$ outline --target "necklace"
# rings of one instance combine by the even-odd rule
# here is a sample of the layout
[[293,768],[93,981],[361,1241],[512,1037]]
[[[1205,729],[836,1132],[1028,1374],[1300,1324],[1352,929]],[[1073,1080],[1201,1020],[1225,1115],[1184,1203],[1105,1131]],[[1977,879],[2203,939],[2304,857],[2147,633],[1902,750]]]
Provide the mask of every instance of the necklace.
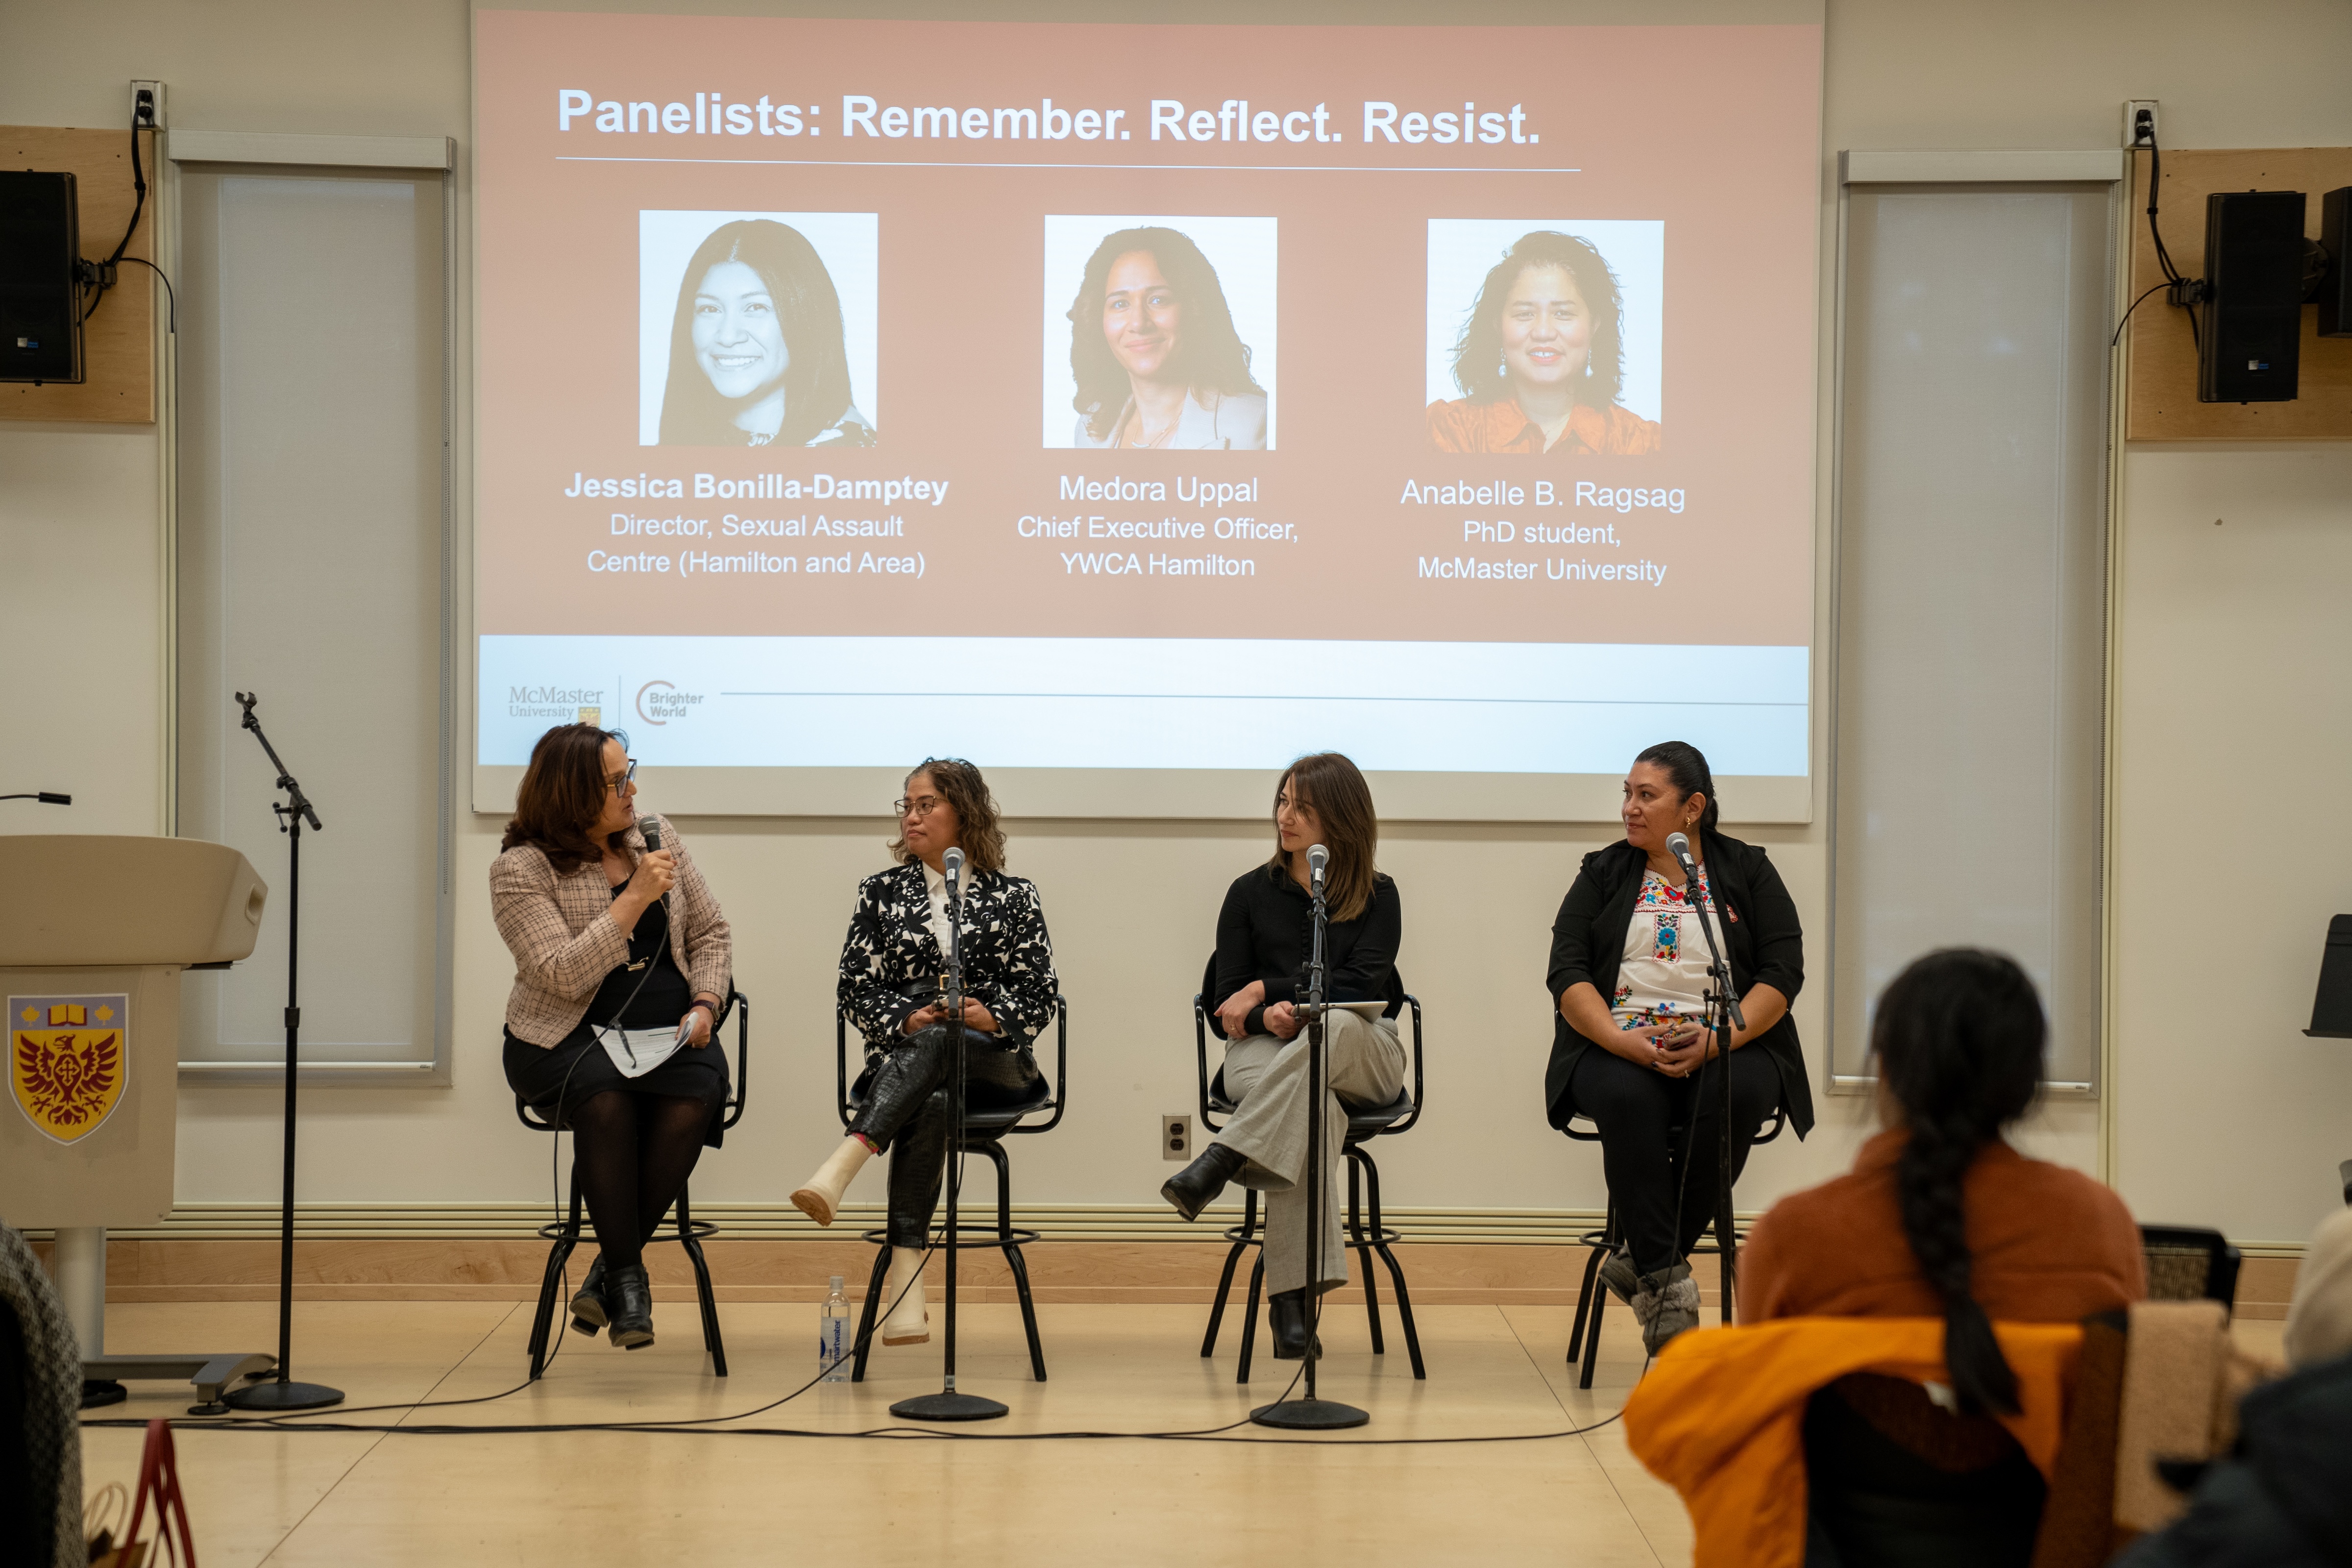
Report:
[[1181,418],[1181,412],[1156,434],[1150,434],[1139,407],[1133,417],[1134,426],[1138,432],[1145,435],[1145,438],[1139,442],[1129,441],[1124,444],[1131,449],[1143,448],[1156,448],[1163,446],[1172,436]]

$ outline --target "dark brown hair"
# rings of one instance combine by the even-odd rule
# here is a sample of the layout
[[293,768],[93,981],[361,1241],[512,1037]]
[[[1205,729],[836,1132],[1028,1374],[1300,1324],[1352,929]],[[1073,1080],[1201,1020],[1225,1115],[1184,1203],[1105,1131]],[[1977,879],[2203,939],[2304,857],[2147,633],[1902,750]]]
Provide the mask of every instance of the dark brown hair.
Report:
[[1702,833],[1718,832],[1719,801],[1706,760],[1696,747],[1679,741],[1657,743],[1638,753],[1634,764],[1650,763],[1659,768],[1685,800],[1694,793],[1701,795],[1706,802],[1697,826]]
[[674,316],[669,371],[660,422],[660,445],[743,445],[744,434],[730,422],[737,405],[719,395],[698,362],[692,342],[693,311],[702,280],[713,266],[740,260],[761,277],[775,310],[790,361],[782,377],[786,409],[773,446],[805,446],[844,415],[853,403],[842,313],[835,286],[816,250],[799,230],[769,219],[732,221],[713,231],[695,251],[684,270]]
[[[576,723],[552,727],[537,741],[517,793],[516,810],[503,835],[501,851],[527,845],[541,849],[559,875],[569,875],[584,864],[601,859],[602,849],[587,832],[601,815],[609,788],[601,754],[606,742],[617,740],[626,752],[628,742],[625,731],[604,730],[593,724]],[[608,837],[607,846],[618,849],[622,834]]]
[[[1311,807],[1319,818],[1331,858],[1326,884],[1332,921],[1346,921],[1360,918],[1370,905],[1376,875],[1377,816],[1369,785],[1351,760],[1338,752],[1302,755],[1286,770],[1277,784],[1275,811],[1278,816],[1282,789],[1291,788],[1296,804]],[[1277,823],[1275,851],[1268,867],[1288,873],[1290,856],[1281,847]]]
[[1072,405],[1086,417],[1089,434],[1097,440],[1108,439],[1133,389],[1129,374],[1107,343],[1102,320],[1109,271],[1121,256],[1138,252],[1151,255],[1186,314],[1180,365],[1192,387],[1233,395],[1265,393],[1250,373],[1251,350],[1241,342],[1215,268],[1188,235],[1165,226],[1118,230],[1101,241],[1087,264],[1078,294],[1066,316],[1073,325],[1071,367],[1076,388]]
[[[1006,837],[1000,825],[1000,812],[978,768],[967,761],[951,758],[928,758],[908,774],[902,787],[910,787],[913,778],[929,773],[940,797],[954,810],[959,823],[958,846],[964,851],[971,871],[1000,872],[1004,868]],[[901,836],[887,846],[899,863],[916,859]]]

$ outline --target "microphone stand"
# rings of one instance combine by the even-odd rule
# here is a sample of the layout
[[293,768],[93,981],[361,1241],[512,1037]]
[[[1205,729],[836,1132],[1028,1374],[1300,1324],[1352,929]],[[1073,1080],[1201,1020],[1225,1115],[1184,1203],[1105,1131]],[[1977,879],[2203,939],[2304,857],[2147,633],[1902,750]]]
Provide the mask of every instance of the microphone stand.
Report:
[[[1729,1060],[1731,1034],[1745,1026],[1729,970],[1717,943],[1714,922],[1707,918],[1710,901],[1720,918],[1720,903],[1710,900],[1695,863],[1685,858],[1686,889],[1708,948],[1710,985],[1705,998],[1703,1016],[1717,1045],[1720,1087],[1721,1146],[1716,1193],[1710,1195],[1721,1223],[1719,1286],[1724,1302],[1733,1307],[1737,1261],[1737,1237],[1726,1195],[1730,1179],[1733,1143],[1731,1085]],[[1686,1191],[1688,1163],[1695,1153],[1698,1117],[1695,1102],[1682,1186]],[[1702,1060],[1702,1096],[1706,1061]],[[1681,1224],[1678,1198],[1677,1226]]]
[[1254,1423],[1277,1428],[1321,1430],[1360,1426],[1369,1422],[1369,1412],[1349,1405],[1318,1398],[1317,1389],[1323,1253],[1322,1202],[1326,1180],[1322,1150],[1326,1072],[1326,942],[1328,913],[1323,868],[1311,865],[1312,936],[1308,982],[1307,1037],[1309,1079],[1307,1225],[1308,1235],[1307,1321],[1303,1396],[1255,1408],[1249,1417]]
[[236,693],[244,712],[241,727],[253,732],[278,774],[275,787],[286,793],[286,803],[272,802],[272,809],[289,841],[288,910],[288,999],[284,1016],[286,1037],[278,1344],[276,1378],[222,1394],[222,1403],[240,1410],[278,1412],[320,1408],[342,1402],[344,1392],[326,1385],[289,1381],[293,1258],[299,1009],[298,982],[299,904],[299,858],[303,826],[324,830],[310,800],[273,749],[255,715],[256,694]]
[[944,1384],[941,1393],[910,1397],[891,1405],[890,1414],[903,1419],[945,1422],[978,1421],[1007,1415],[1010,1407],[998,1401],[956,1391],[956,1374],[959,1205],[966,1102],[963,1008],[964,1000],[961,950],[961,868],[950,868],[947,873],[949,935],[944,987],[948,1009],[947,1045],[951,1056],[950,1115],[951,1131],[946,1175],[947,1195],[944,1314]]

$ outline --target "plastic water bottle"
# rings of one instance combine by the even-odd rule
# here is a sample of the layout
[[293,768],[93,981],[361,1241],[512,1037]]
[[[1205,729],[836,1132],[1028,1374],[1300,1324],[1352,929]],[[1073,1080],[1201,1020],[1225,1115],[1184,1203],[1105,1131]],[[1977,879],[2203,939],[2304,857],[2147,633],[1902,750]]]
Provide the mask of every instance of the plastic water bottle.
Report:
[[823,1383],[845,1383],[850,1379],[850,1307],[844,1289],[844,1276],[834,1276],[830,1278],[830,1292],[821,1306],[819,1330],[819,1358]]

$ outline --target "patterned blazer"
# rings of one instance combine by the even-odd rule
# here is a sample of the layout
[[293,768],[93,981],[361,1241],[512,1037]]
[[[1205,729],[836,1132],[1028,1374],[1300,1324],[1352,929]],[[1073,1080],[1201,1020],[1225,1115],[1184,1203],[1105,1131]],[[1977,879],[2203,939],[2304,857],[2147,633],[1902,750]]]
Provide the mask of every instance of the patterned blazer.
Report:
[[[903,986],[937,985],[946,964],[929,927],[930,903],[920,862],[911,861],[862,880],[842,953],[837,993],[838,1004],[865,1037],[867,1055],[875,1058],[905,1038],[900,1026],[919,1004],[900,993]],[[1026,1045],[1054,1016],[1058,983],[1040,900],[1033,882],[1001,872],[976,872],[971,878],[961,906],[961,940],[966,993],[989,1009],[1008,1046]]]
[[[548,1048],[559,1044],[578,1026],[607,973],[628,960],[628,942],[611,916],[612,896],[601,862],[591,861],[567,876],[559,876],[541,848],[521,845],[500,853],[488,871],[494,919],[517,964],[505,1017],[516,1037]],[[667,818],[659,816],[664,845],[675,853],[678,873],[670,899],[671,954],[695,993],[726,998],[730,991],[731,938],[729,923],[693,858]],[[641,831],[632,826],[623,843],[633,868],[646,852]]]

